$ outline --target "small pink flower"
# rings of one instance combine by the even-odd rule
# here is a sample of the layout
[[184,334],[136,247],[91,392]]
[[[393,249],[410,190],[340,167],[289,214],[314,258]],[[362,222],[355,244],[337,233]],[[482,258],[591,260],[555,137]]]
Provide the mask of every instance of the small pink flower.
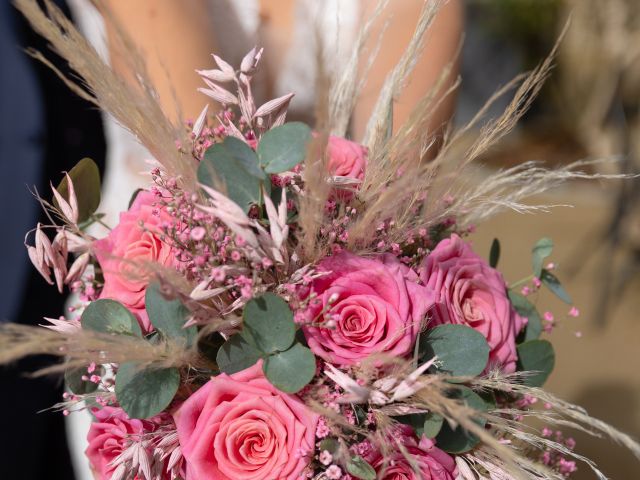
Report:
[[189,480],[207,480],[213,478],[225,480],[297,479],[309,462],[308,458],[298,453],[313,451],[316,427],[318,416],[307,408],[296,396],[283,393],[274,388],[262,373],[262,360],[255,365],[233,375],[220,374],[212,379],[184,402],[174,415]]
[[191,230],[190,235],[191,239],[195,241],[199,241],[203,239],[206,233],[206,231],[204,227],[198,226]]
[[507,296],[505,282],[501,274],[475,253],[458,235],[454,234],[449,238],[442,240],[427,257],[420,272],[420,277],[426,286],[435,292],[437,296],[436,306],[432,311],[431,327],[442,324],[462,324],[473,328],[486,337],[490,349],[489,365],[500,365],[505,372],[515,372],[517,358],[516,345],[516,336],[526,323],[526,319],[517,314]]
[[574,317],[574,318],[579,316],[580,313],[578,308],[574,306],[573,306],[568,313],[569,316]]
[[325,472],[326,476],[331,480],[339,480],[342,476],[342,470],[336,465],[330,465]]
[[332,462],[333,458],[332,454],[328,451],[324,450],[320,453],[319,457],[319,461],[324,465],[328,465]]

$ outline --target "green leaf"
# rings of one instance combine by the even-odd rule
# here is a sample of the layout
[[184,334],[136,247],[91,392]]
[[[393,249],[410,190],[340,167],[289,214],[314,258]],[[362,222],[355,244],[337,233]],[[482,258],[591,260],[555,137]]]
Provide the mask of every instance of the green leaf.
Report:
[[360,456],[353,456],[347,463],[346,468],[348,473],[353,476],[363,480],[376,480],[376,472],[374,469],[365,459]]
[[528,319],[523,336],[523,341],[527,341],[539,338],[542,331],[542,323],[540,315],[535,307],[525,296],[518,293],[513,290],[509,290],[508,295],[513,307],[519,315]]
[[[436,438],[436,443],[439,448],[449,453],[458,454],[468,451],[474,447],[479,443],[479,439],[474,435],[459,426],[453,430],[448,422],[444,422],[441,429]],[[484,400],[472,390],[466,387],[461,386],[449,392],[449,397],[463,402],[468,406],[480,412],[487,412],[487,406]],[[479,426],[484,427],[486,420],[479,416],[475,421]]]
[[151,417],[163,411],[172,401],[178,389],[180,382],[180,375],[177,368],[150,369],[140,369],[137,364],[130,362],[121,364],[116,375],[115,390],[117,400],[129,417],[141,419]]
[[263,363],[263,371],[270,383],[280,390],[287,393],[295,393],[299,391],[311,381],[316,371],[316,364],[315,357],[309,348],[305,347],[298,343],[296,343],[289,349],[283,352],[276,353],[267,357]]
[[435,438],[438,434],[443,426],[444,418],[440,415],[436,413],[431,412],[426,414],[422,430],[422,434],[428,438]]
[[[91,393],[97,389],[98,385],[94,382],[82,380],[82,376],[90,376],[87,371],[87,367],[79,367],[81,368],[68,369],[65,371],[64,376],[66,386],[76,395],[81,395]],[[104,370],[101,365],[95,373],[101,376],[104,374]]]
[[417,436],[425,435],[428,438],[433,438],[437,435],[441,428],[444,420],[442,416],[432,412],[427,413],[410,414],[394,417],[398,422],[412,426]]
[[243,141],[228,136],[224,142],[215,144],[208,149],[198,168],[197,176],[200,183],[218,190],[222,183],[226,188],[227,196],[247,212],[252,204],[259,204],[261,197],[261,184],[270,185],[268,179],[264,172],[258,167],[256,154]]
[[542,272],[543,262],[545,258],[552,254],[553,246],[553,242],[550,238],[544,237],[537,242],[534,246],[532,250],[532,262],[533,272],[536,277],[540,278],[541,272]]
[[489,263],[492,268],[496,268],[499,260],[500,256],[501,249],[499,240],[496,238],[494,238],[490,248]]
[[438,326],[421,335],[420,342],[420,351],[424,360],[429,360],[436,354],[438,358],[436,370],[455,376],[476,376],[483,372],[488,362],[490,348],[484,336],[475,330],[465,325],[447,324]]
[[218,350],[216,358],[216,362],[220,370],[228,375],[241,371],[254,365],[261,357],[261,352],[246,342],[240,334],[235,334],[228,339]]
[[320,442],[319,447],[320,452],[325,450],[332,454],[332,455],[336,454],[339,450],[340,445],[337,439],[333,438],[325,438]]
[[270,353],[287,350],[295,340],[295,324],[293,320],[293,315],[287,303],[277,295],[270,293],[266,293],[260,297],[254,298],[247,303],[244,309],[242,335],[248,343],[265,353]]
[[572,304],[572,300],[561,284],[558,278],[550,272],[544,268],[540,278],[543,284],[550,290],[559,298],[564,302],[568,304]]
[[117,301],[109,299],[99,299],[89,304],[84,311],[81,317],[81,322],[82,328],[88,329],[103,333],[128,334],[142,337],[142,333],[137,320],[130,311]]
[[[100,203],[100,190],[101,186],[99,169],[94,161],[89,158],[83,158],[68,172],[73,184],[78,203],[78,224],[86,221],[97,209]],[[57,188],[58,192],[67,200],[69,199],[69,190],[66,175],[59,184]]]
[[539,372],[524,379],[525,384],[531,386],[538,387],[543,385],[552,371],[555,365],[555,353],[550,342],[543,340],[531,340],[517,346],[518,360],[518,370],[523,371]]
[[300,122],[291,122],[267,131],[261,138],[257,148],[257,153],[260,164],[267,173],[274,174],[288,171],[303,161],[306,155],[307,144],[311,137],[311,131],[308,126]]
[[197,336],[197,329],[194,325],[188,328],[183,328],[189,314],[189,312],[183,304],[178,299],[170,300],[165,299],[161,292],[159,283],[155,282],[147,286],[145,297],[145,308],[150,320],[154,327],[166,337],[175,339],[180,338],[185,340],[187,346],[192,346]]

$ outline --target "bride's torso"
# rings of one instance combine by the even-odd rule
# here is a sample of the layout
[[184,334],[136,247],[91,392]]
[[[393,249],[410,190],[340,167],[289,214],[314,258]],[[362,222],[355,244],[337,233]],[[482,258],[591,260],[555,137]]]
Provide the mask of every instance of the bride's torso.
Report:
[[[209,0],[210,25],[216,41],[219,56],[237,66],[243,56],[255,45],[266,47],[261,70],[262,77],[256,79],[256,97],[260,102],[291,92],[295,93],[289,109],[291,119],[312,121],[315,99],[315,84],[318,41],[321,45],[326,70],[338,70],[350,53],[357,28],[360,0]],[[103,185],[103,202],[101,206],[111,224],[117,223],[117,213],[127,208],[130,193],[148,182],[148,177],[140,173],[149,169],[144,162],[150,155],[136,142],[138,141],[106,114],[105,119],[105,132],[107,139],[107,168]],[[107,62],[108,58],[104,24],[99,14],[88,0],[68,0],[80,28]],[[211,58],[205,58],[202,65],[194,65],[194,68],[210,68]],[[203,106],[208,98],[202,97]]]
[[339,69],[350,53],[358,25],[360,0],[210,0],[213,30],[222,33],[216,37],[220,50],[225,57],[237,64],[246,52],[256,44],[265,48],[264,60],[266,75],[258,84],[266,87],[269,91],[258,92],[264,97],[276,97],[291,92],[296,94],[290,105],[291,116],[304,118],[313,107],[315,100],[315,86],[318,52],[318,41],[322,42],[324,67],[332,70]]

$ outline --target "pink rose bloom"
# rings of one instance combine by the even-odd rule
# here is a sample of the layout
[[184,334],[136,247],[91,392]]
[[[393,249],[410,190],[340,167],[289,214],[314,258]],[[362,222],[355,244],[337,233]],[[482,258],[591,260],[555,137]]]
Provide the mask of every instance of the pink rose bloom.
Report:
[[326,326],[304,326],[303,330],[309,346],[314,353],[330,363],[340,365],[351,365],[373,354],[382,353],[397,357],[403,357],[413,352],[413,347],[424,318],[434,300],[434,295],[429,289],[418,284],[419,279],[416,273],[390,254],[375,258],[363,258],[347,252],[323,259],[318,266],[318,271],[329,273],[316,279],[311,286],[311,291],[318,295],[305,312],[306,322],[332,322]]
[[409,426],[399,426],[396,433],[407,452],[412,457],[410,462],[398,448],[389,456],[385,457],[378,451],[372,452],[366,459],[376,471],[378,480],[454,480],[457,476],[455,460],[447,453],[437,448],[432,440],[425,438],[418,440]]
[[334,135],[329,137],[327,146],[329,158],[329,170],[332,175],[337,176],[341,176],[359,179],[363,178],[367,162],[367,158],[368,152],[367,148],[359,144]]
[[[347,177],[359,180],[363,180],[367,161],[368,152],[367,148],[357,143],[335,136],[330,136],[328,140],[327,149],[329,160],[328,168],[331,175]],[[346,189],[341,189],[336,192],[337,196],[346,200],[353,196],[353,192]],[[357,189],[358,185],[352,185],[348,188]]]
[[262,373],[262,360],[255,365],[230,376],[223,374],[214,377],[187,400],[174,415],[180,443],[187,467],[187,478],[191,480],[228,479],[232,480],[297,479],[309,462],[305,455],[313,452],[318,415],[310,411],[296,396],[283,393],[272,386]]
[[[172,249],[168,244],[160,240],[161,224],[165,221],[171,221],[171,217],[163,210],[153,206],[157,199],[151,192],[141,191],[136,197],[130,209],[120,214],[120,222],[105,238],[95,242],[94,247],[96,256],[102,268],[104,277],[104,287],[99,298],[108,298],[120,302],[136,316],[144,332],[153,330],[145,310],[145,294],[148,281],[144,272],[144,264],[154,263],[169,267],[175,263]],[[136,268],[136,263],[141,266]]]
[[517,314],[510,303],[506,291],[507,287],[501,273],[490,267],[486,261],[474,253],[469,244],[465,243],[458,235],[454,234],[450,238],[442,240],[427,257],[420,272],[420,277],[426,286],[435,291],[438,296],[430,325],[451,324],[463,324],[475,329],[485,337],[490,347],[489,365],[500,365],[505,372],[515,372],[517,358],[516,345],[516,337],[527,321]]
[[129,445],[129,441],[140,437],[144,432],[153,430],[154,426],[152,422],[135,419],[130,419],[124,411],[120,408],[106,406],[93,412],[96,419],[91,425],[87,439],[89,444],[85,453],[98,480],[106,480],[110,479],[116,467],[110,463],[123,452]]

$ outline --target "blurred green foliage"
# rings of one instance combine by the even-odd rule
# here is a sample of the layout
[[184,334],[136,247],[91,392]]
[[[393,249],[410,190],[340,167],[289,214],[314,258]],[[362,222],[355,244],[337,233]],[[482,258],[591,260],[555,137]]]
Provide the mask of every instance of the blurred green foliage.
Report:
[[536,64],[546,55],[556,41],[559,21],[563,2],[562,0],[469,0],[467,4],[477,12],[477,21],[492,35],[506,41],[520,50],[527,68]]

